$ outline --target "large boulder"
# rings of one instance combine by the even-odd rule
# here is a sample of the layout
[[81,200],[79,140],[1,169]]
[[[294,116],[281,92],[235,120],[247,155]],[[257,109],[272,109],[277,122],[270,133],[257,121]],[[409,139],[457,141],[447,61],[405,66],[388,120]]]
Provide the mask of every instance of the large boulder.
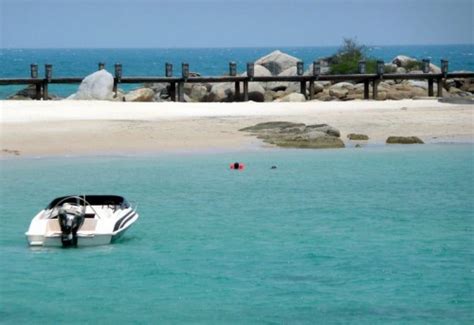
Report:
[[[215,102],[230,102],[235,100],[235,87],[234,83],[228,82],[230,83],[222,83],[214,84],[211,89],[209,93],[206,97],[206,101]],[[264,102],[265,98],[265,90],[262,85],[256,82],[250,82],[248,85],[248,93],[250,101],[260,102]],[[243,91],[241,88],[240,98],[238,99],[243,100]]]
[[[265,100],[265,90],[261,84],[259,83],[254,82],[250,82],[248,88],[249,96],[249,100],[251,101],[260,102],[264,102]],[[241,92],[241,98],[243,95],[242,90]]]
[[69,97],[67,99],[90,100],[113,100],[113,89],[114,79],[112,75],[104,69],[95,72],[89,75],[83,79],[79,87],[77,92]]
[[397,55],[392,61],[392,63],[396,65],[397,67],[401,67],[406,68],[409,64],[418,62],[418,60],[414,58],[408,56],[402,55]]
[[[265,85],[268,90],[278,91],[279,90],[285,90],[291,86],[294,88],[299,87],[299,83],[291,82],[269,82]],[[284,77],[293,76],[297,76],[297,69],[296,65],[286,69],[277,75],[280,76]]]
[[126,94],[123,101],[130,102],[149,102],[153,101],[155,94],[155,92],[150,88],[141,88],[132,91]]
[[293,66],[296,66],[297,62],[301,60],[297,58],[277,50],[257,60],[255,64],[261,65],[265,67],[274,75],[278,75],[283,71]]
[[217,83],[213,85],[206,99],[206,101],[215,102],[229,102],[234,100],[235,92],[235,87],[234,83]]
[[[254,67],[254,76],[257,77],[261,77],[272,76],[272,74],[267,68],[262,65],[258,64],[255,64]],[[247,72],[245,72],[240,75],[247,77]]]
[[204,101],[204,100],[208,93],[208,91],[207,87],[201,84],[193,84],[193,85],[190,90],[188,95],[193,101],[200,102]]
[[348,95],[349,91],[349,90],[345,88],[331,87],[329,90],[329,95],[338,99],[343,99]]

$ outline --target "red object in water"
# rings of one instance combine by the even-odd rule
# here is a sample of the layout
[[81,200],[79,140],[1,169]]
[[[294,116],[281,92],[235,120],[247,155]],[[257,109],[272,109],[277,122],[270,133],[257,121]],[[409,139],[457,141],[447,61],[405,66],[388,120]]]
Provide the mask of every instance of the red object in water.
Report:
[[242,170],[246,167],[245,166],[243,163],[235,162],[236,163],[231,163],[230,165],[230,169],[237,170]]

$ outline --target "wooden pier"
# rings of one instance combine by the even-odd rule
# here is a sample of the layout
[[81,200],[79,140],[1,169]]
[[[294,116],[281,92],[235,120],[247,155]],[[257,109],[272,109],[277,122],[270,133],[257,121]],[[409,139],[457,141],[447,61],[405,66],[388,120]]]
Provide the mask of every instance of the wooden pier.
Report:
[[[364,84],[364,99],[378,99],[378,84],[384,80],[428,80],[428,96],[434,96],[434,83],[437,82],[437,97],[443,97],[443,84],[447,79],[458,78],[474,78],[474,72],[448,73],[448,61],[441,60],[441,73],[429,73],[429,60],[423,60],[423,73],[384,73],[385,66],[383,61],[377,61],[377,72],[372,74],[365,73],[366,69],[364,61],[359,62],[359,73],[338,75],[322,74],[319,62],[313,62],[313,70],[311,75],[304,75],[304,62],[297,62],[297,76],[254,76],[254,63],[247,63],[247,76],[237,76],[237,66],[235,62],[229,62],[229,74],[225,76],[190,76],[189,63],[182,63],[181,76],[173,76],[173,64],[165,63],[165,76],[122,76],[122,64],[114,64],[114,92],[117,92],[118,84],[166,83],[170,84],[170,96],[172,101],[184,102],[184,83],[218,83],[231,82],[235,84],[235,98],[240,98],[244,101],[249,101],[249,82],[300,82],[300,92],[310,99],[314,99],[314,83],[318,81],[326,81],[335,82],[350,81]],[[48,85],[53,84],[79,84],[85,78],[77,77],[53,77],[53,68],[52,64],[46,64],[44,78],[38,78],[38,65],[30,64],[30,78],[0,78],[0,85],[36,85],[36,99],[48,100]],[[106,64],[99,62],[99,70],[104,69]],[[372,96],[370,96],[370,85],[372,85]],[[307,96],[307,85],[310,94]]]

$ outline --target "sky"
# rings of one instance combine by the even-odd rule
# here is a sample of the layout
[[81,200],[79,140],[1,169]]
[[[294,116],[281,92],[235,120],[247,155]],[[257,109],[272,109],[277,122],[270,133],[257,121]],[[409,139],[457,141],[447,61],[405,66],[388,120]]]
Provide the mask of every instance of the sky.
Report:
[[358,42],[368,45],[449,44],[474,44],[473,33],[474,0],[171,0],[0,0],[0,48],[138,48],[205,47],[324,46],[340,45],[343,38],[356,38]]

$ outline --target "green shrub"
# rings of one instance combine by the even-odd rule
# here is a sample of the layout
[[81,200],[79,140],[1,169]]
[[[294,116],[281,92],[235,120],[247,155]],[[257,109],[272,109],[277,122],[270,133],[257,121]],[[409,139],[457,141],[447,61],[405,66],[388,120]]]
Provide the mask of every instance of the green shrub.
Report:
[[422,70],[423,66],[423,63],[419,61],[410,61],[408,62],[407,63],[405,69],[408,71],[418,70]]

